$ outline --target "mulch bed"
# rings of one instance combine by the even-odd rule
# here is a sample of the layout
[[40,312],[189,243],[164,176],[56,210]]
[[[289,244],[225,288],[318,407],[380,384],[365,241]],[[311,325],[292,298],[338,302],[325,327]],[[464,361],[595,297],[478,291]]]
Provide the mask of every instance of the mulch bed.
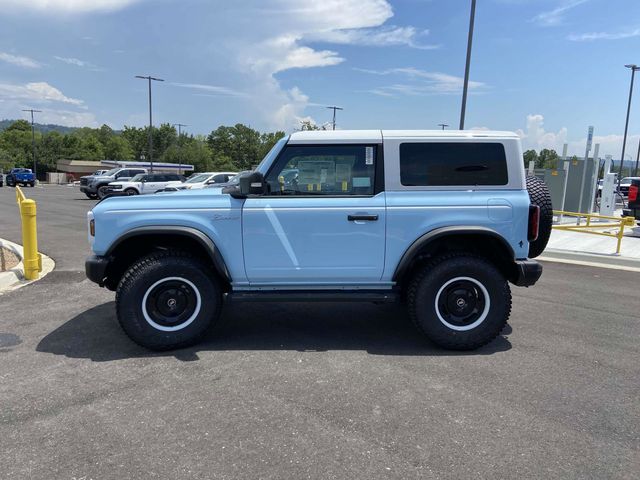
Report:
[[5,247],[0,246],[0,272],[6,271],[12,269],[20,263],[20,258],[11,250]]

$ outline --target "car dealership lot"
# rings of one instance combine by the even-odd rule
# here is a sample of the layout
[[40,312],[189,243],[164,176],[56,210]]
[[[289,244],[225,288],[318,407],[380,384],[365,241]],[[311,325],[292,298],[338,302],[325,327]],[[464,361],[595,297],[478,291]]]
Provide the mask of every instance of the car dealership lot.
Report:
[[[546,262],[541,282],[533,290],[514,288],[514,309],[506,334],[477,352],[454,353],[432,347],[410,324],[401,306],[357,304],[248,304],[225,306],[221,324],[199,346],[175,352],[151,353],[131,343],[116,323],[113,294],[85,280],[83,268],[88,249],[84,213],[96,203],[72,187],[24,188],[26,195],[38,201],[39,247],[56,261],[56,270],[37,283],[0,297],[0,450],[3,460],[2,474],[8,478],[252,478],[541,478],[633,478],[640,469],[640,369],[639,365],[640,309],[636,273]],[[0,188],[1,237],[19,242],[19,221],[13,188]]]

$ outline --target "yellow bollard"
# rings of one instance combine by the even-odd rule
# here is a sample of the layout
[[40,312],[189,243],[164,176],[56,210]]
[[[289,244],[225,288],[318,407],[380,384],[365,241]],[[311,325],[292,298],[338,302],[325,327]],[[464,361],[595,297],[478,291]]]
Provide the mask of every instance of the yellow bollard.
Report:
[[39,273],[42,269],[41,261],[41,257],[38,251],[37,241],[36,202],[31,199],[26,199],[19,187],[16,187],[16,195],[18,202],[21,217],[22,225],[23,257],[25,280],[34,280],[39,278]]

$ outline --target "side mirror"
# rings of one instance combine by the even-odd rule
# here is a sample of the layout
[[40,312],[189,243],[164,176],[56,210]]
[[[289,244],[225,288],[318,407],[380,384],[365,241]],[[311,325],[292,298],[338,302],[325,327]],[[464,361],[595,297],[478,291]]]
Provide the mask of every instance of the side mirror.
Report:
[[240,192],[243,196],[254,195],[262,195],[266,193],[266,183],[263,174],[259,172],[252,172],[240,178],[239,182]]

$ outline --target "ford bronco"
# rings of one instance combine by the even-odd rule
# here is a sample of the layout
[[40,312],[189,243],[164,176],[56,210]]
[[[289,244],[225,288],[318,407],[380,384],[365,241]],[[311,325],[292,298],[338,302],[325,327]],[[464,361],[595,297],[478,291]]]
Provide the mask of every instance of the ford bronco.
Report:
[[279,141],[254,171],[244,174],[238,183],[216,192],[209,189],[191,190],[156,196],[108,198],[98,203],[88,214],[89,239],[94,254],[86,260],[86,274],[91,280],[116,292],[116,313],[121,326],[133,341],[150,349],[165,350],[194,344],[218,319],[224,301],[334,301],[404,302],[414,323],[430,340],[444,348],[463,350],[475,349],[493,340],[505,326],[511,311],[511,285],[531,286],[541,277],[542,266],[533,259],[544,250],[550,233],[552,211],[549,193],[543,181],[525,176],[521,144],[516,134],[506,132],[365,130],[361,131],[299,131]]

